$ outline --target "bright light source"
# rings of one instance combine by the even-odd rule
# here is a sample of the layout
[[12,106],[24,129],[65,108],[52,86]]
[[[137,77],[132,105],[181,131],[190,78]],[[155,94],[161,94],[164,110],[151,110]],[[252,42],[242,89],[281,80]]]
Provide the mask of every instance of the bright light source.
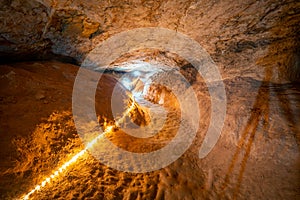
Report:
[[122,82],[123,86],[125,86],[126,89],[131,91],[132,89],[132,82],[129,78],[125,77],[121,79],[121,84]]
[[141,75],[141,72],[139,71],[133,71],[133,73],[132,74],[137,77]]
[[[48,184],[50,184],[51,180],[52,180],[57,177],[65,171],[68,167],[76,162],[82,156],[86,153],[88,149],[90,149],[101,139],[108,133],[112,131],[113,130],[113,126],[108,126],[105,130],[101,135],[99,135],[86,145],[85,149],[82,150],[74,156],[68,161],[66,162],[48,177],[39,184],[35,186],[35,188],[21,198],[21,199],[26,200],[28,200],[31,195],[36,192],[40,190]],[[117,120],[115,124],[119,124],[123,123],[127,115],[133,110],[135,106],[135,102],[133,98],[131,106],[128,107],[123,114],[123,116],[118,120]]]

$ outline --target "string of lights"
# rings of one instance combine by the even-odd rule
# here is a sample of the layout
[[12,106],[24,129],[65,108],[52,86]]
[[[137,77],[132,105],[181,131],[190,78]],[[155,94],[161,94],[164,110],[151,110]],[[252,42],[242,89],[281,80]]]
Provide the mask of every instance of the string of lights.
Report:
[[[114,126],[108,126],[103,133],[99,135],[87,144],[85,148],[72,157],[69,161],[66,162],[62,165],[55,171],[49,176],[43,180],[40,184],[36,185],[32,190],[21,198],[21,199],[26,200],[28,200],[31,195],[36,192],[39,191],[52,181],[57,177],[67,170],[67,168],[73,164],[98,142],[98,141],[104,137],[106,133],[112,132]],[[127,115],[134,109],[135,105],[135,101],[131,98],[132,102],[130,106],[124,112],[122,117],[118,119],[115,123],[116,126],[118,126],[122,123],[123,123]]]

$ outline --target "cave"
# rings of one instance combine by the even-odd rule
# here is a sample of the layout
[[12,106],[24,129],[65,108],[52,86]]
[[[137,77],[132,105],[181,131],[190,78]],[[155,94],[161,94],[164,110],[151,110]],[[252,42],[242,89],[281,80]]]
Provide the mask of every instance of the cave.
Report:
[[300,199],[300,31],[300,2],[293,0],[247,0],[243,1],[219,0],[128,0],[124,1],[110,0],[1,0],[0,8],[0,199],[39,199],[153,200],[248,199]]

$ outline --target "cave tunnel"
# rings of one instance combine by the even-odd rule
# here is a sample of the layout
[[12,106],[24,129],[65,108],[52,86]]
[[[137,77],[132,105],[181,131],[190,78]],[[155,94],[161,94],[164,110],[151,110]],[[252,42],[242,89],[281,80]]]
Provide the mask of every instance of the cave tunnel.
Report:
[[217,1],[213,0],[128,0],[124,1],[110,0],[0,0],[0,199],[73,199],[136,200],[265,199],[300,199],[300,41],[300,2],[293,0],[236,1],[232,0]]

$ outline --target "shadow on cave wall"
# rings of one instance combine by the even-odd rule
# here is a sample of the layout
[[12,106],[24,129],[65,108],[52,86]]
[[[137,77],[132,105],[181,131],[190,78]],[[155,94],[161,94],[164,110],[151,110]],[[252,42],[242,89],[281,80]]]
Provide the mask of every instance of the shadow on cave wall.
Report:
[[[300,79],[300,52],[299,37],[300,33],[297,23],[299,24],[299,8],[295,8],[289,11],[285,10],[281,13],[287,14],[287,16],[282,16],[282,20],[275,27],[284,27],[288,29],[291,25],[291,30],[286,34],[278,38],[277,30],[273,30],[273,36],[274,40],[270,42],[269,49],[269,53],[257,63],[266,69],[264,72],[265,76],[258,90],[248,121],[241,134],[241,136],[227,171],[223,185],[223,191],[225,191],[231,183],[229,179],[233,173],[234,168],[239,168],[237,182],[234,186],[234,197],[236,198],[239,193],[244,176],[245,171],[252,147],[260,124],[263,124],[262,130],[268,132],[268,127],[270,112],[270,101],[271,95],[275,96],[278,100],[278,106],[282,111],[285,119],[287,123],[291,124],[292,130],[299,146],[299,129],[296,125],[300,118],[299,113],[295,112],[293,109],[291,100],[289,96],[294,95],[296,99],[292,100],[300,105],[300,89],[299,85]],[[18,61],[47,60],[54,59],[63,62],[75,64],[79,63],[72,57],[57,55],[53,54],[50,49],[53,44],[50,42],[45,41],[45,48],[35,52],[27,52],[27,55],[23,52],[19,55],[7,53],[0,56],[0,63],[14,62]],[[277,84],[271,82],[273,76],[277,76],[276,68],[281,66],[287,70],[279,76],[286,76],[285,78],[293,83]],[[236,49],[237,53],[243,50],[242,46],[239,42],[240,47]],[[191,68],[188,65],[183,67],[183,70]],[[7,44],[4,38],[2,44]],[[274,59],[278,60],[278,62],[274,64]],[[240,156],[242,159],[241,163],[239,163]],[[71,26],[76,25],[75,21]],[[250,43],[246,44],[243,45],[251,45]],[[64,30],[68,30],[65,26]],[[0,38],[0,44],[2,39]],[[291,13],[290,15],[286,13]],[[288,92],[293,91],[293,93]]]
[[[300,101],[300,36],[299,29],[290,29],[287,35],[270,44],[267,55],[259,60],[258,62],[264,69],[264,77],[259,88],[247,122],[241,134],[241,137],[231,160],[221,188],[220,198],[225,198],[225,192],[229,187],[233,185],[233,199],[237,199],[240,191],[250,153],[257,133],[260,128],[264,132],[268,132],[269,126],[270,106],[271,96],[274,96],[278,101],[278,106],[282,112],[285,120],[290,126],[292,133],[293,133],[299,149],[300,145],[300,132],[298,124],[300,119],[300,108],[299,110]],[[272,83],[272,77],[279,75],[275,73],[280,73],[277,69],[276,64],[280,66],[283,64],[287,71],[284,76],[291,82],[285,83]],[[297,24],[299,19],[286,16],[281,16],[282,21],[281,21],[275,26],[282,27]],[[233,176],[235,168],[238,168],[238,176],[235,184],[229,179]],[[278,63],[273,64],[272,60],[278,58]],[[276,32],[272,32],[273,36],[277,37]],[[284,13],[288,13],[286,9]],[[294,110],[296,104],[297,109]]]

